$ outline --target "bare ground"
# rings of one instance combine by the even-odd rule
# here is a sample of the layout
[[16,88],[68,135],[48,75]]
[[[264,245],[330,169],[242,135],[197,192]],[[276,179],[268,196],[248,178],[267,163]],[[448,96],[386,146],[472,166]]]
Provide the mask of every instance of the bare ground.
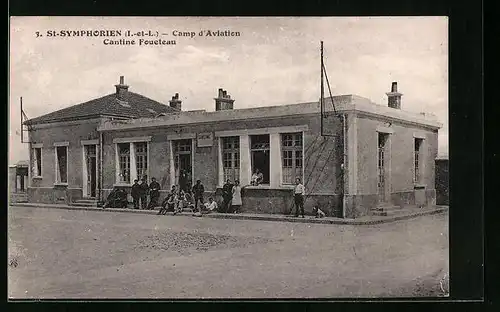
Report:
[[370,226],[334,225],[213,219],[178,216],[160,216],[88,211],[71,211],[55,209],[11,207],[9,211],[9,251],[8,290],[10,298],[295,298],[382,297],[445,296],[448,292],[448,214],[424,216],[410,220]]

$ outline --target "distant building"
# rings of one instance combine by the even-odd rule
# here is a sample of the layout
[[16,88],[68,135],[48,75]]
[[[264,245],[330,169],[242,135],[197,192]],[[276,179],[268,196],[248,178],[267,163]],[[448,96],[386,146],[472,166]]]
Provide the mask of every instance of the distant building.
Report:
[[28,173],[29,161],[20,161],[13,166],[9,166],[8,178],[9,194],[11,202],[26,201],[26,193],[28,185]]
[[[293,206],[292,193],[295,178],[300,178],[305,184],[307,194],[306,210],[311,211],[313,205],[319,203],[330,216],[353,218],[371,214],[377,207],[423,204],[435,204],[434,163],[437,153],[438,130],[441,126],[432,115],[410,113],[401,110],[401,95],[394,82],[388,96],[388,106],[376,105],[368,99],[355,95],[342,95],[324,99],[323,133],[321,133],[320,102],[303,103],[244,109],[234,109],[234,100],[225,90],[219,89],[214,105],[215,111],[182,111],[178,93],[173,97],[168,106],[129,91],[122,78],[115,94],[74,106],[28,121],[32,128],[30,132],[31,167],[28,193],[31,202],[73,202],[83,198],[105,198],[114,186],[130,189],[133,179],[145,176],[149,179],[154,176],[162,185],[162,197],[172,185],[191,184],[200,178],[208,194],[215,194],[227,179],[240,180],[243,187],[243,210],[249,212],[288,213]],[[263,185],[249,187],[251,174],[258,168],[264,175]]]

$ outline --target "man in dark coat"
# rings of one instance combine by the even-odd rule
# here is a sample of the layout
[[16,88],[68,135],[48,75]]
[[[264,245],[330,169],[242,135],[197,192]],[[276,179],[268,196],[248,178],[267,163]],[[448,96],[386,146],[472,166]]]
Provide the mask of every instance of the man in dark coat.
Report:
[[131,195],[133,199],[133,204],[135,209],[139,209],[139,202],[141,191],[140,186],[138,182],[138,179],[135,179],[131,189]]
[[158,207],[158,199],[160,195],[159,191],[160,189],[160,185],[153,176],[151,180],[153,180],[152,181],[149,186],[150,194],[150,202],[148,208],[149,210],[153,210],[157,205]]
[[[195,185],[192,188],[193,195],[194,199],[194,207],[195,211],[197,208],[199,212],[201,214],[202,207],[204,203],[203,199],[204,191],[204,187],[201,183],[201,180],[197,180]],[[198,201],[200,201],[200,205],[199,210],[198,207]]]
[[230,206],[232,199],[232,191],[233,185],[229,179],[228,179],[224,185],[222,189],[223,203],[221,208],[221,212],[225,212],[225,213],[229,212]]
[[141,183],[140,186],[141,193],[140,194],[141,205],[141,209],[147,209],[147,198],[149,190],[149,187],[146,178],[143,178]]

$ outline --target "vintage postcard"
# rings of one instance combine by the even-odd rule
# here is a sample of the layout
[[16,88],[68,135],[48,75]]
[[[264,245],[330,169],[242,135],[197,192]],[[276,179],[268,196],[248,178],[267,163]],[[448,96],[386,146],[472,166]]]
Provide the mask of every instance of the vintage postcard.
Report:
[[442,17],[15,17],[10,18],[8,269],[8,295],[10,299],[339,299],[449,297],[448,186],[448,18]]

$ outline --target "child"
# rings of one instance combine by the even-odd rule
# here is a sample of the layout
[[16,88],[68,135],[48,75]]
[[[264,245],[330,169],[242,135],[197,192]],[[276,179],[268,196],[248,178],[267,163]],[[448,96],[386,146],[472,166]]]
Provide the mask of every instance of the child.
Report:
[[317,206],[317,205],[313,207],[313,211],[315,214],[316,218],[324,218],[326,216],[324,212]]

